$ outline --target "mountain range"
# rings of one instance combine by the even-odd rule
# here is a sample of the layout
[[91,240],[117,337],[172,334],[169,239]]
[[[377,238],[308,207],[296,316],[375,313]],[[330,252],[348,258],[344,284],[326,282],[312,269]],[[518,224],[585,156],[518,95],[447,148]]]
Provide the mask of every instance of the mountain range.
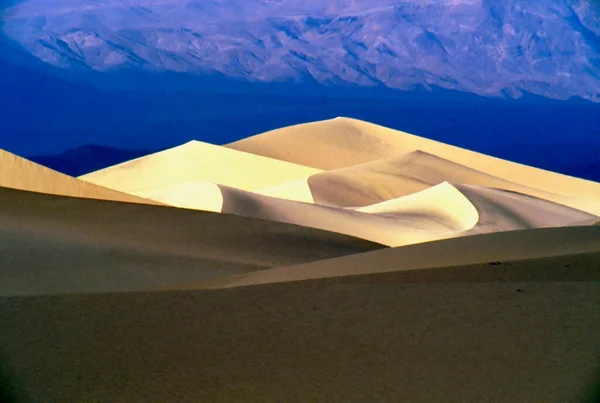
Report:
[[278,83],[282,82],[389,88],[403,90],[440,88],[489,96],[517,98],[526,92],[556,99],[577,97],[600,102],[600,3],[585,0],[516,1],[512,0],[373,0],[366,2],[351,0],[320,1],[314,0],[30,0],[17,2],[1,11],[3,33],[46,64],[79,73],[129,71],[185,73],[189,75],[235,78],[247,82]]

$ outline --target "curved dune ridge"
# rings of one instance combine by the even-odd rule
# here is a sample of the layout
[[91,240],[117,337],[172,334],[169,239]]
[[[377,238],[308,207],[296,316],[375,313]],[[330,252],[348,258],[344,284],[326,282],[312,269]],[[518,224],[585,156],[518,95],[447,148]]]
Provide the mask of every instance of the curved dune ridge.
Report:
[[74,179],[0,150],[0,401],[116,401],[139,402],[216,401],[520,401],[585,401],[597,373],[600,312],[595,296],[600,293],[600,184],[509,162],[357,120],[340,118],[279,129],[221,147],[194,141]]
[[320,170],[287,162],[237,151],[214,145],[197,141],[191,141],[186,144],[97,171],[81,176],[82,180],[129,193],[151,191],[157,188],[180,185],[186,182],[201,181],[211,182],[246,190],[253,190],[304,177],[320,172]]

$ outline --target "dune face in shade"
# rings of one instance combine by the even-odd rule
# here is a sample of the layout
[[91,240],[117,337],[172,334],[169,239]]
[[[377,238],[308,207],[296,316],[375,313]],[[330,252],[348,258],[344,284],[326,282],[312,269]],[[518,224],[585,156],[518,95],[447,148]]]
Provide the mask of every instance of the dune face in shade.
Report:
[[279,129],[222,147],[194,141],[76,178],[70,178],[0,150],[0,386],[13,385],[10,397],[18,401],[116,401],[139,402],[228,401],[538,401],[548,402],[585,401],[597,379],[600,331],[600,225],[600,184],[524,166],[353,119],[342,118]]
[[34,193],[0,187],[2,206],[0,210],[0,253],[2,260],[0,267],[0,295],[21,295],[129,291],[181,282],[241,273],[377,249],[384,246],[351,237],[289,224],[230,215],[130,203],[115,203]]

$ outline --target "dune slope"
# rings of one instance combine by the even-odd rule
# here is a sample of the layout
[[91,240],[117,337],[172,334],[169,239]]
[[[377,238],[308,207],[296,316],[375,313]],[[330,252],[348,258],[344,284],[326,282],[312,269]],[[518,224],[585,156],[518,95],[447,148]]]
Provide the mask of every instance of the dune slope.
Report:
[[79,177],[83,180],[128,193],[142,192],[164,187],[181,185],[186,182],[203,181],[226,185],[246,190],[253,190],[304,177],[320,172],[320,170],[274,159],[259,156],[197,141],[191,141],[186,144],[87,174]]

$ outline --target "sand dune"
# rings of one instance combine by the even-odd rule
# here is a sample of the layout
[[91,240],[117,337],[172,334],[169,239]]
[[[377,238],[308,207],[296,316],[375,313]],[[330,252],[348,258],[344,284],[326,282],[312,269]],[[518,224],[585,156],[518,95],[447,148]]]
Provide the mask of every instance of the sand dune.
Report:
[[383,206],[371,206],[372,211],[357,211],[278,199],[222,187],[223,197],[223,212],[238,214],[291,223],[345,234],[390,246],[399,246],[448,237],[472,228],[478,221],[477,209],[467,199],[449,183],[444,183],[426,190],[406,200],[398,199]]
[[337,118],[330,120],[302,124],[281,128],[241,140],[227,145],[229,148],[321,169],[328,170],[351,166],[393,156],[400,153],[413,151],[420,148],[418,143],[410,142],[411,138],[401,132],[397,132],[383,127],[352,119],[344,118]]
[[[595,226],[579,227],[543,228],[492,233],[448,239],[389,249],[295,266],[275,269],[184,285],[174,287],[179,289],[232,287],[341,277],[432,269],[524,260],[556,257],[600,252],[600,227]],[[597,264],[588,268],[600,279],[600,268]],[[455,281],[469,281],[469,272],[463,272],[461,277]],[[489,266],[491,277],[495,269],[495,263]],[[427,272],[422,274],[423,281],[427,282]]]
[[159,193],[142,193],[146,197],[151,197],[173,206],[220,212],[283,222],[345,234],[389,246],[398,246],[447,237],[472,228],[479,221],[476,209],[461,193],[447,182],[410,196],[392,201],[380,206],[375,205],[364,211],[337,208],[280,199],[224,186],[201,182],[189,182],[177,187],[167,187]]
[[521,193],[557,203],[594,214],[600,214],[600,197],[585,199],[576,198],[556,193],[552,193],[522,185],[516,182],[508,181],[421,151],[414,151],[390,158],[315,174],[307,178],[278,185],[260,192],[274,197],[315,203],[332,206],[347,207],[365,206],[415,193],[436,185],[445,181],[456,184],[478,185],[502,189]]
[[580,225],[590,225],[598,219],[596,216],[559,204],[522,194],[504,190],[471,185],[457,185],[456,187],[475,207],[478,212],[479,217],[477,225],[463,234],[467,235],[478,233],[505,231],[520,229],[569,226]]
[[201,182],[189,182],[176,187],[168,187],[155,194],[142,194],[173,206],[227,213],[288,223],[340,233],[390,246],[400,246],[464,235],[531,228],[558,227],[581,224],[595,221],[596,216],[558,204],[513,192],[470,185],[461,185],[457,188],[446,182],[406,196],[359,208],[346,209],[293,201],[265,196],[224,186]]
[[600,324],[600,184],[516,164],[364,122],[343,118],[280,129],[221,147],[195,141],[74,179],[0,151],[0,350],[0,401],[113,401],[142,402],[199,401],[492,401],[598,401],[592,388],[600,373]]
[[[470,234],[531,228],[568,226],[594,219],[594,215],[544,200],[508,191],[469,185],[460,185],[459,190],[446,182],[428,187],[443,176],[446,168],[449,176],[461,180],[496,184],[506,182],[493,177],[418,151],[372,167],[343,169],[334,180],[327,176],[330,172],[314,175],[307,183],[320,176],[326,176],[313,186],[315,198],[332,195],[329,200],[338,197],[339,204],[349,204],[353,201],[374,201],[363,197],[371,195],[386,198],[403,193],[403,185],[416,184],[424,189],[419,192],[358,208],[344,208],[292,201],[289,196],[299,193],[292,190],[286,197],[278,198],[205,182],[188,182],[136,194],[173,206],[234,214],[290,223],[349,235],[390,246],[399,246]],[[391,172],[384,172],[382,167],[392,167]],[[337,187],[336,183],[346,182]],[[522,188],[515,184],[514,188]]]
[[183,145],[100,170],[80,177],[83,180],[128,193],[138,193],[171,186],[177,186],[187,182],[202,181],[226,185],[245,190],[258,189],[304,177],[320,172],[320,170],[256,155],[237,151],[206,143],[191,141]]
[[3,150],[0,150],[0,186],[5,187],[51,194],[85,198],[100,199],[129,202],[151,204],[159,204],[159,203],[82,181],[52,170]]
[[333,257],[381,248],[382,246],[347,236],[281,223],[228,215],[164,207],[53,196],[4,188],[0,188],[1,207],[0,212],[0,295],[47,294],[70,292],[98,292],[131,290],[239,273]]
[[222,212],[223,208],[223,196],[221,190],[222,185],[204,181],[189,181],[168,186],[160,187],[134,192],[132,194],[160,202],[171,206],[215,212]]
[[[580,209],[596,215],[600,215],[600,184],[531,167],[499,159],[464,149],[358,120],[345,118],[337,118],[332,120],[310,123],[283,128],[255,136],[227,145],[230,148],[327,170],[343,168],[378,160],[391,158],[415,151],[419,151],[436,156],[474,170],[511,182],[516,181],[519,185],[551,194],[559,195],[578,204]],[[450,178],[441,178],[452,183],[463,183]],[[486,183],[468,183],[488,186]]]
[[[97,401],[130,402],[307,402],[361,402],[394,401],[421,402],[596,402],[593,387],[597,384],[600,330],[600,281],[574,281],[566,282],[513,282],[385,284],[329,284],[323,280],[221,290],[177,291],[0,298],[0,339],[4,392],[19,402],[46,401],[86,402]],[[580,262],[577,256],[569,259],[543,263],[546,270],[564,271],[564,265]]]
[[[308,180],[315,202],[330,205],[341,205],[345,207],[362,206],[379,202],[416,192],[445,181],[458,184],[478,185],[504,189],[531,195],[564,204],[569,203],[577,205],[582,204],[581,200],[547,192],[495,177],[485,173],[453,162],[422,151],[415,151],[390,158],[352,167],[322,173],[310,176]],[[594,208],[586,204],[585,207]]]

